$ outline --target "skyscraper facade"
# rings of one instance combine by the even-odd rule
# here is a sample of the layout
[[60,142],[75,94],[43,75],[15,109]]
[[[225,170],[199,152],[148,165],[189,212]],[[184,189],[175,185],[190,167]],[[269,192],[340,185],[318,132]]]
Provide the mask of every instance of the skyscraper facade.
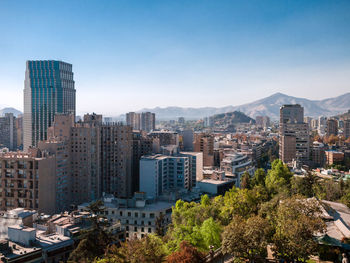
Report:
[[24,97],[23,142],[25,152],[31,146],[37,146],[38,142],[47,139],[47,130],[52,124],[55,114],[59,113],[75,115],[75,109],[76,105],[75,100],[75,91],[72,68],[72,65],[61,61],[47,60],[40,60],[36,61],[27,61],[26,66],[24,89]]
[[307,123],[304,123],[304,108],[298,104],[293,105],[283,105],[280,109],[279,146],[279,155],[281,160],[286,163],[295,160],[303,163],[309,161],[309,127]]

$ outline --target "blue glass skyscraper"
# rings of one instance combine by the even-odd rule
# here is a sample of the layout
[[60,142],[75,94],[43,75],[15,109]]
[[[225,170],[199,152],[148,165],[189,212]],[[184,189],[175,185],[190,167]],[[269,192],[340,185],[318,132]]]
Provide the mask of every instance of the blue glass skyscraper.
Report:
[[29,146],[37,146],[38,141],[45,140],[47,139],[47,128],[50,127],[53,122],[55,114],[75,114],[76,103],[75,102],[75,91],[72,68],[71,64],[60,61],[48,60],[40,60],[36,61],[26,61],[26,68],[24,88],[24,108],[23,131],[23,142],[24,150],[28,150]]

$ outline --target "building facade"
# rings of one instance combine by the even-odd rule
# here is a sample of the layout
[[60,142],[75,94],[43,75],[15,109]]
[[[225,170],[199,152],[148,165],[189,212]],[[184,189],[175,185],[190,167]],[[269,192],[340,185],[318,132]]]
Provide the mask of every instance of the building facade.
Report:
[[66,202],[66,198],[62,196],[62,188],[68,188],[67,181],[63,180],[63,175],[57,168],[59,164],[57,157],[46,152],[42,153],[39,151],[30,153],[8,153],[0,155],[0,210],[8,210],[18,208],[34,209],[40,212],[51,214],[63,208],[67,208],[70,204]]
[[343,131],[345,132],[343,132],[345,139],[346,139],[350,138],[350,119],[346,120],[344,120],[344,126]]
[[140,129],[145,131],[149,132],[153,130],[155,130],[155,113],[147,112],[143,112],[141,113],[140,122]]
[[126,123],[129,127],[130,126],[135,130],[140,130],[141,126],[140,124],[141,120],[141,116],[140,113],[130,112],[126,114]]
[[0,149],[1,147],[5,147],[7,148],[11,151],[13,151],[17,150],[17,136],[16,121],[16,117],[11,113],[6,113],[4,117],[0,117]]
[[203,154],[203,166],[214,166],[214,136],[211,134],[207,134],[202,133],[198,134],[194,134],[194,141],[193,145],[194,149],[194,152],[202,152]]
[[328,119],[327,122],[327,136],[333,135],[337,136],[338,134],[338,121],[335,119]]
[[38,142],[47,139],[47,129],[53,124],[54,116],[58,113],[75,114],[75,91],[72,68],[72,65],[61,61],[47,60],[49,61],[40,60],[38,61],[27,61],[26,64],[24,95],[23,144],[25,152],[31,146],[37,146]]
[[304,163],[309,161],[309,125],[306,123],[304,123],[304,109],[298,104],[293,105],[283,105],[280,109],[279,139],[279,155],[281,160],[285,163],[290,162],[294,160]]

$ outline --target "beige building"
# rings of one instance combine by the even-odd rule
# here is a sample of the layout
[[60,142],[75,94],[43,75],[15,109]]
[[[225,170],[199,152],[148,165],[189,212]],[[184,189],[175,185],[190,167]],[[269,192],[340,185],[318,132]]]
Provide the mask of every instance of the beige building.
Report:
[[299,162],[304,163],[309,161],[309,125],[306,123],[304,123],[304,108],[298,104],[293,105],[283,105],[280,109],[280,115],[279,138],[279,155],[281,160],[285,163],[295,160]]
[[344,154],[343,152],[333,151],[329,150],[331,151],[325,151],[326,161],[327,164],[330,165],[336,164],[343,161],[344,159]]
[[31,153],[13,152],[2,154],[0,156],[0,210],[8,210],[20,207],[28,209],[34,209],[44,213],[54,213],[61,208],[65,206],[64,200],[60,199],[61,195],[60,187],[65,188],[65,183],[62,179],[62,174],[57,169],[58,159],[54,156],[46,152],[40,153],[40,151],[34,151]]
[[199,134],[195,134],[194,137],[194,144],[193,142],[194,148],[194,152],[202,152],[203,154],[203,166],[213,166],[214,164],[214,136],[211,134],[207,134],[201,133]]
[[112,193],[119,197],[130,197],[132,193],[132,127],[112,123],[102,124],[102,115],[93,114],[84,116],[84,121],[75,123],[72,115],[57,115],[53,124],[48,133],[51,138],[56,140],[65,141],[68,145],[69,150],[67,154],[71,167],[71,184],[72,202],[75,204],[86,202],[99,198],[103,192],[108,193]]

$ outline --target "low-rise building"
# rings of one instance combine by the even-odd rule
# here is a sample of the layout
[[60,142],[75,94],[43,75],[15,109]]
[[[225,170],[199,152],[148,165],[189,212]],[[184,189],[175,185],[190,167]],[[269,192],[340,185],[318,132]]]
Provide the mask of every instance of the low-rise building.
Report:
[[248,156],[235,152],[231,152],[229,153],[225,153],[225,156],[221,163],[221,169],[226,172],[225,173],[228,178],[234,178],[236,182],[236,186],[240,188],[241,176],[246,172],[248,172],[250,176],[254,176],[255,168]]
[[[116,223],[120,222],[121,226],[126,230],[126,239],[137,237],[137,238],[141,238],[148,234],[155,233],[157,229],[162,227],[166,228],[171,221],[171,216],[172,208],[175,204],[174,202],[158,201],[154,201],[146,200],[146,196],[145,193],[139,192],[131,199],[119,199],[112,196],[105,196],[103,199],[105,210],[105,215],[111,223]],[[77,206],[79,211],[86,211],[88,203]]]

